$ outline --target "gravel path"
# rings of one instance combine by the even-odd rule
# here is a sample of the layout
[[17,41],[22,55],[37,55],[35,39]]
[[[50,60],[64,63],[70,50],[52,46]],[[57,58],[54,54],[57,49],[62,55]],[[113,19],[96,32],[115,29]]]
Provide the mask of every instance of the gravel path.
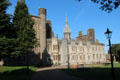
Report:
[[60,70],[61,69],[64,67],[48,67],[46,68],[41,68],[37,70],[35,74],[31,77],[31,80],[82,80],[82,79],[72,76],[69,75]]

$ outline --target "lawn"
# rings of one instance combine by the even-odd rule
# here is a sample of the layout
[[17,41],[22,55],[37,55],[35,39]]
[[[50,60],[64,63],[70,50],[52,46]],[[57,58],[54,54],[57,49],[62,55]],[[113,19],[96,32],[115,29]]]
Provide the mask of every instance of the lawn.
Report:
[[[66,69],[62,70],[64,71],[70,75],[73,76],[79,77],[85,80],[112,80],[111,69],[109,64],[108,66],[102,65],[84,65],[88,67],[76,69],[69,69],[71,70]],[[115,74],[116,80],[120,80],[120,64],[114,64],[115,70]]]
[[[33,73],[38,69],[35,67],[30,66],[29,70],[27,70],[25,66],[21,67],[20,66],[16,67],[12,67],[5,66],[1,67],[0,68],[0,80],[28,80]],[[29,73],[28,74],[28,72],[29,72]]]
[[[85,64],[84,66],[89,68],[90,66],[90,68],[93,67],[94,68],[95,67],[99,68],[97,67],[102,68],[111,68],[111,64],[107,65],[107,66],[99,64],[93,64],[95,65],[89,64]],[[116,68],[120,68],[120,63],[114,63],[114,67]]]

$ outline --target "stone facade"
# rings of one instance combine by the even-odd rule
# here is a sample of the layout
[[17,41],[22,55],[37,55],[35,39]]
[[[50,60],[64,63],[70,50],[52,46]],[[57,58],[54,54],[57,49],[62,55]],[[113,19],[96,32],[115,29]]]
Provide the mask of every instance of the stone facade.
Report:
[[86,38],[84,37],[86,36],[82,36],[82,38],[78,37],[77,36],[77,40],[71,39],[71,33],[68,25],[67,18],[66,21],[66,25],[64,31],[64,38],[61,40],[60,40],[57,38],[48,39],[47,42],[47,48],[48,52],[50,55],[53,62],[53,64],[69,65],[67,64],[69,63],[71,65],[85,64],[89,64],[104,63],[106,62],[105,48],[104,44],[98,42],[98,40],[94,41],[94,29],[90,29],[88,30],[88,34]]
[[40,45],[39,47],[35,47],[34,50],[34,51],[36,54],[40,54],[40,58],[42,59],[43,57],[41,56],[45,53],[44,52],[45,49],[49,56],[50,57],[46,57],[46,60],[47,62],[52,61],[53,64],[68,65],[68,62],[70,65],[83,64],[87,64],[102,63],[106,62],[105,48],[104,44],[98,42],[100,41],[96,40],[95,42],[95,34],[94,29],[89,29],[87,35],[82,35],[82,31],[78,33],[80,34],[79,35],[76,40],[72,39],[71,38],[71,32],[68,23],[67,19],[66,17],[66,22],[64,32],[64,39],[63,37],[60,41],[58,38],[59,37],[54,37],[54,34],[52,30],[51,21],[47,20],[46,19],[46,9],[42,8],[40,8],[39,11],[39,16],[32,16],[32,17],[34,20],[35,21],[34,28],[36,32],[36,36]]

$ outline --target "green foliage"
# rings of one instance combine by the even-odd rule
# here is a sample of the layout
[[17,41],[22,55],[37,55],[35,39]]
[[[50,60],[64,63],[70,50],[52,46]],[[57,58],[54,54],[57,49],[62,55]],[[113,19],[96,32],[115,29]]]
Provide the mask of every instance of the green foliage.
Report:
[[120,50],[120,44],[115,44],[113,45],[112,46],[112,53],[117,55],[119,50]]
[[[120,44],[113,44],[111,47],[112,55],[113,53],[116,57],[117,58],[119,59],[116,59],[120,61]],[[109,51],[108,52],[109,54]]]
[[0,44],[1,42],[0,46],[1,54],[0,54],[3,58],[6,57],[11,57],[16,56],[14,53],[15,49],[14,51],[15,48],[14,48],[16,44],[15,43],[15,39],[10,38],[12,39],[4,37],[2,38],[0,38]]
[[90,0],[101,5],[100,9],[109,13],[114,9],[118,8],[120,4],[120,0]]
[[12,28],[13,28],[11,23],[10,22],[10,15],[6,13],[6,10],[10,4],[8,0],[1,0],[0,3],[0,57],[10,57],[12,52],[15,50],[13,50],[14,48],[13,49],[14,45],[15,39],[13,39],[13,32],[14,32]]
[[[114,9],[118,8],[120,4],[120,0],[90,0],[95,3],[100,4],[101,7],[99,8],[102,10],[109,13]],[[76,0],[80,2],[81,1],[83,0]]]
[[24,0],[21,0],[17,2],[17,5],[15,9],[13,21],[13,25],[15,29],[15,33],[16,35],[15,36],[17,40],[16,39],[17,43],[17,44],[16,48],[19,50],[17,50],[17,54],[26,53],[27,53],[27,52],[32,50],[34,45],[36,44],[35,32],[33,28],[34,23],[30,16],[28,12],[28,9],[26,5]]
[[0,3],[0,38],[4,36],[7,36],[8,38],[9,33],[8,33],[10,26],[10,15],[6,13],[6,10],[10,4],[8,0],[1,0]]
[[8,0],[1,0],[0,3],[0,59],[1,57],[3,58],[7,57],[8,58],[12,57],[16,57],[20,55],[22,53],[27,53],[25,52],[30,51],[34,48],[33,47],[36,43],[35,32],[33,28],[34,23],[30,16],[29,17],[28,9],[26,5],[24,0],[18,0],[16,8],[14,14],[13,23],[10,22],[10,15],[6,13],[6,10],[10,4]]

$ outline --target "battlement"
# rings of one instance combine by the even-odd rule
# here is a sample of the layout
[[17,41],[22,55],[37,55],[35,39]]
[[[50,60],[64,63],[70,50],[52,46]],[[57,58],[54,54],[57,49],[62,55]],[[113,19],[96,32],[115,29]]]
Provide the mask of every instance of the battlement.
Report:
[[44,8],[39,8],[39,17],[41,14],[45,14],[46,16],[46,9]]
[[83,40],[88,41],[86,40],[93,42],[95,42],[95,38],[94,29],[92,28],[90,29],[88,29],[87,34],[88,35],[83,35],[81,30],[79,33],[79,37],[78,35],[77,40]]

